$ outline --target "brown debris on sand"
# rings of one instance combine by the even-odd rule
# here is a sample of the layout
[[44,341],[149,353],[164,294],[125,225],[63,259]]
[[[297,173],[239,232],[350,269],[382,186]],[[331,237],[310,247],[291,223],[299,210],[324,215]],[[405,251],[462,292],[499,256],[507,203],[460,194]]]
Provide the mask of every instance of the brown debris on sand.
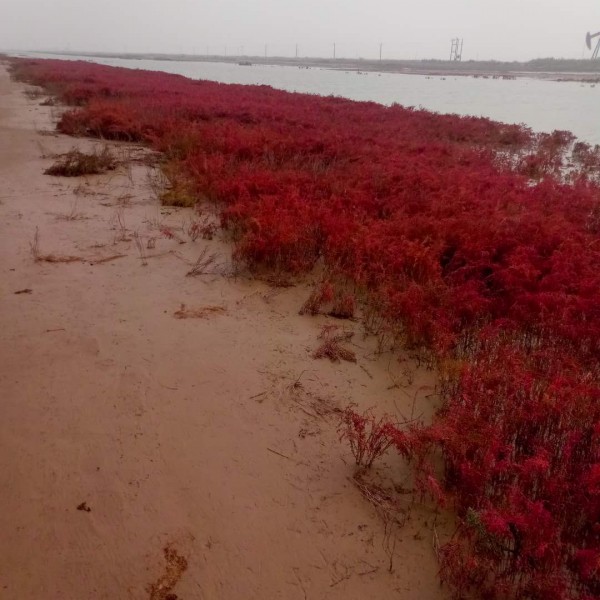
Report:
[[91,508],[86,504],[88,503],[84,501],[77,506],[77,511],[91,512]]
[[156,582],[149,586],[147,590],[150,595],[150,600],[176,600],[178,595],[171,593],[173,589],[177,584],[188,567],[187,559],[170,546],[166,546],[163,550],[166,562],[165,572],[161,576]]

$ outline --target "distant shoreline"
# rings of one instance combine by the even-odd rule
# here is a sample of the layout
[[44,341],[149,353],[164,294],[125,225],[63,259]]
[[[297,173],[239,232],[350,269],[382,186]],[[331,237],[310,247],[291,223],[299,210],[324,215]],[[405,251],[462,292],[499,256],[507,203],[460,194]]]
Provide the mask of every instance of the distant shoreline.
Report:
[[229,63],[233,64],[282,66],[304,68],[316,68],[336,70],[438,76],[462,76],[510,79],[520,77],[526,77],[556,81],[577,81],[593,83],[600,83],[600,60],[538,59],[524,62],[476,61],[457,62],[438,60],[382,60],[333,58],[300,58],[278,57],[201,55],[146,53],[108,53],[29,51],[33,54],[50,54],[58,56],[78,56],[91,58],[193,62]]

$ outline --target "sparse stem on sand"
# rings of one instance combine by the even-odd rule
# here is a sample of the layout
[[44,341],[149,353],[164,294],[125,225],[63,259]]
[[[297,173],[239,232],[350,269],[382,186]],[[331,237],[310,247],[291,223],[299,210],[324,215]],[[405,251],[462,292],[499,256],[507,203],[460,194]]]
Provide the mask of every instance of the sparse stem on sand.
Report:
[[148,265],[146,253],[146,248],[143,243],[138,231],[133,232],[133,238],[141,260],[142,262],[142,266],[146,266]]

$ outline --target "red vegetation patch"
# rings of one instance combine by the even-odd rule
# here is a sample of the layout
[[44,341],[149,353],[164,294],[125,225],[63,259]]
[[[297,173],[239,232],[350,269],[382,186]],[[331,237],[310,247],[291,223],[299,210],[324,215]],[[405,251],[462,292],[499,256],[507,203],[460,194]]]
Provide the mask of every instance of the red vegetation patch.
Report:
[[[237,241],[236,257],[251,266],[298,274],[322,263],[337,280],[347,282],[376,309],[378,328],[443,369],[443,406],[433,424],[393,438],[393,427],[370,416],[345,414],[345,431],[360,464],[367,465],[390,443],[415,462],[417,487],[425,494],[455,506],[462,523],[456,538],[441,550],[443,580],[464,598],[475,589],[485,598],[582,599],[600,597],[600,230],[599,149],[577,143],[568,156],[572,139],[564,131],[538,137],[523,127],[498,124],[485,119],[437,115],[423,111],[287,93],[260,86],[223,85],[164,74],[61,61],[19,61],[15,71],[32,83],[42,85],[76,107],[61,118],[60,130],[117,139],[144,140],[165,153],[193,183],[193,196],[221,203],[223,224]],[[304,310],[313,314],[337,299],[335,289],[320,287]],[[337,312],[351,314],[355,296],[339,299]],[[440,484],[432,468],[441,452],[446,469]]]

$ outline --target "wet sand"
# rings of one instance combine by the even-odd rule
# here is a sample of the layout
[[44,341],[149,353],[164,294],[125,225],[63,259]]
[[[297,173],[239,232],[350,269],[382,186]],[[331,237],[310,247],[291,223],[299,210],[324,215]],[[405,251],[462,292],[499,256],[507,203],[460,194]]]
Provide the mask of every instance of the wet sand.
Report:
[[[437,579],[438,564],[432,546],[433,513],[425,509],[413,511],[406,525],[397,531],[393,553],[381,518],[350,481],[355,468],[348,447],[337,440],[338,409],[352,402],[363,408],[376,405],[380,412],[409,415],[415,395],[417,411],[431,415],[433,376],[407,361],[398,366],[393,357],[374,355],[374,341],[362,337],[359,323],[343,324],[357,332],[353,347],[359,362],[334,364],[312,359],[322,325],[341,323],[328,317],[301,317],[297,311],[311,291],[308,282],[283,289],[245,278],[228,276],[231,246],[223,239],[191,241],[180,228],[192,214],[190,210],[161,208],[152,190],[143,148],[112,145],[124,162],[115,172],[84,178],[54,178],[43,174],[55,155],[74,148],[91,149],[99,143],[52,133],[56,109],[24,94],[25,86],[11,82],[0,64],[0,397],[2,404],[0,436],[0,598],[51,599],[364,599],[435,600],[446,597]],[[217,274],[185,277],[202,250],[219,255]],[[37,258],[75,257],[73,263],[34,261],[30,247],[38,229]],[[381,476],[402,471],[392,456],[380,465]],[[160,225],[171,227],[185,243],[159,235]],[[134,232],[147,250],[147,266],[136,248]]]

